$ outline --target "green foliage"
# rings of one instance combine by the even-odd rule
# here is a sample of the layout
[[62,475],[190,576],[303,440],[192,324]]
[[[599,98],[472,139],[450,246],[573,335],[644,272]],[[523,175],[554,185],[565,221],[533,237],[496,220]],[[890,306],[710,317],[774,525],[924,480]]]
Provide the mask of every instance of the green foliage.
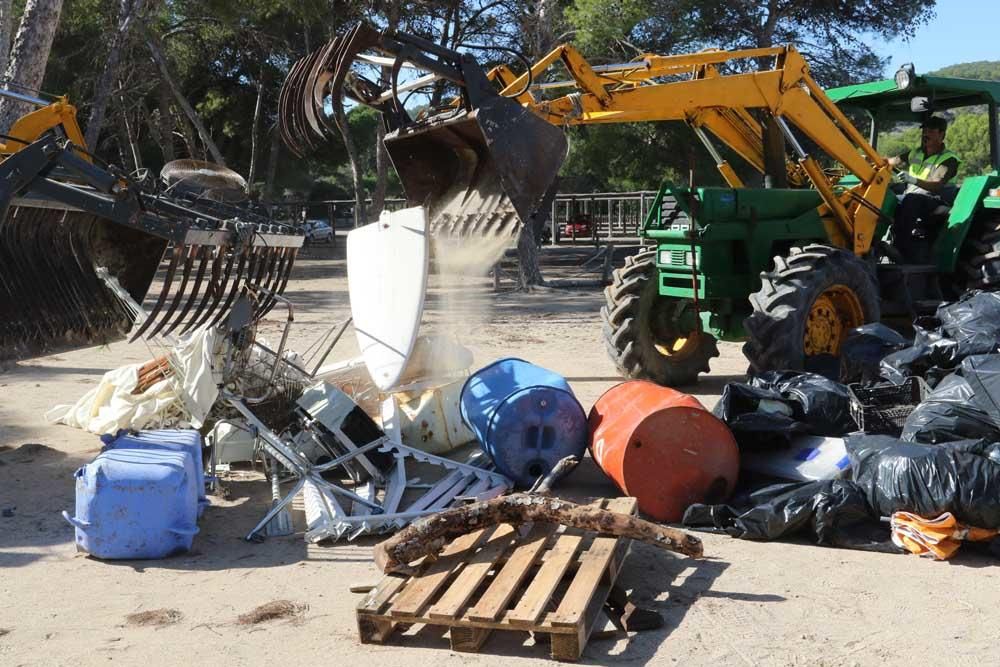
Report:
[[1000,61],[975,61],[977,62],[963,63],[949,66],[930,73],[935,76],[962,78],[990,81],[1000,81]]

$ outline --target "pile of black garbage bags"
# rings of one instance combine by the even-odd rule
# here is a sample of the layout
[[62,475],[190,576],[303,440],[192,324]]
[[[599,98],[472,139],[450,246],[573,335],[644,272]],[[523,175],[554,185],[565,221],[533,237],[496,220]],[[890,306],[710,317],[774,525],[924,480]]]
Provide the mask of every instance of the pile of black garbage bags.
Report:
[[[887,518],[899,510],[930,518],[950,511],[960,523],[981,528],[1000,528],[1000,293],[970,292],[956,302],[940,306],[934,317],[915,320],[912,341],[880,323],[855,329],[843,346],[838,379],[802,372],[772,372],[726,386],[714,413],[730,426],[744,455],[790,447],[804,436],[843,437],[844,473],[807,482],[788,482],[746,474],[737,493],[727,505],[692,505],[682,520],[688,527],[725,532],[739,538],[769,540],[810,533],[819,544],[884,551],[899,551],[890,541]],[[863,432],[852,415],[850,385],[854,388],[900,385],[914,377],[926,384],[924,397],[896,431]],[[989,548],[1000,556],[996,540]]]

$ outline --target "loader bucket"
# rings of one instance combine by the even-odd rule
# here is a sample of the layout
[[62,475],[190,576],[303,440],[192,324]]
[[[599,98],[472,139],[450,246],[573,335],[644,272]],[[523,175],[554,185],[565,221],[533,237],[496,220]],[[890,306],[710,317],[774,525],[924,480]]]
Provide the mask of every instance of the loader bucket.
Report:
[[[278,125],[285,143],[297,156],[321,149],[324,140],[339,136],[328,111],[330,98],[338,105],[344,96],[379,110],[391,131],[384,143],[411,205],[423,205],[428,211],[431,233],[461,238],[471,235],[512,236],[532,217],[555,179],[566,154],[566,140],[561,129],[548,123],[513,99],[501,97],[475,63],[415,37],[392,33],[387,36],[362,23],[296,62],[283,85],[279,99]],[[412,120],[393,84],[371,82],[352,68],[367,50],[394,56],[396,65],[413,58],[467,89],[464,102],[433,111],[429,117]]]
[[[253,318],[260,318],[271,308],[286,285],[303,235],[299,230],[264,219],[222,201],[187,200],[132,182],[77,157],[72,146],[61,146],[55,137],[43,137],[0,162],[0,362],[19,359],[51,351],[106,343],[124,336],[137,323],[132,338],[177,335],[220,322],[240,293],[256,295]],[[148,291],[155,293],[147,315],[138,317]],[[60,180],[50,176],[58,167],[61,171]]]
[[123,336],[132,325],[133,316],[96,275],[94,266],[106,266],[135,300],[141,302],[153,279],[168,242],[133,229],[118,226],[89,213],[48,206],[12,206],[0,224],[0,360],[25,358],[45,351],[105,343]]
[[536,212],[547,191],[553,184],[566,154],[566,139],[560,128],[550,124],[516,102],[496,95],[488,98],[473,111],[463,111],[455,118],[404,128],[386,137],[385,144],[409,202],[427,207],[432,234],[458,237],[475,236],[513,236]]

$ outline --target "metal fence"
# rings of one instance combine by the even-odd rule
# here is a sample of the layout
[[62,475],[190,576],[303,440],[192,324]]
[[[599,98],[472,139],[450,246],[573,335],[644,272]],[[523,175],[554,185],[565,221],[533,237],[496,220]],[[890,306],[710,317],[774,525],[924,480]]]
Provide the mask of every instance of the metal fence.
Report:
[[[656,194],[653,190],[621,193],[558,193],[552,203],[549,222],[551,235],[550,244],[577,242],[598,244],[613,240],[633,240],[637,238]],[[335,230],[353,227],[355,200],[295,201],[268,202],[264,204],[277,217],[294,222],[319,219],[327,221]],[[583,236],[577,236],[566,230],[566,224],[579,215],[589,216],[591,232]],[[397,210],[406,206],[405,199],[385,199],[386,210]],[[370,198],[365,204],[371,206]]]
[[611,240],[633,240],[637,238],[649,209],[655,198],[656,193],[652,191],[639,191],[620,193],[559,193],[552,204],[550,219],[551,243],[564,242],[575,240],[582,241],[587,239],[574,238],[572,234],[565,233],[565,225],[579,215],[585,215],[589,217],[591,233],[588,239],[596,244]]

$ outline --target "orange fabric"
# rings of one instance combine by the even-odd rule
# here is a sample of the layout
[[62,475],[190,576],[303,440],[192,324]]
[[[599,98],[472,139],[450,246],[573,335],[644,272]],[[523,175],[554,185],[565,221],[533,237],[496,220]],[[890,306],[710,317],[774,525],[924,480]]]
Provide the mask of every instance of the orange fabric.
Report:
[[1000,530],[969,527],[959,523],[951,513],[945,513],[933,519],[927,519],[908,512],[897,512],[892,515],[890,522],[893,542],[898,546],[918,555],[931,557],[937,560],[945,560],[953,556],[960,546],[962,541],[987,541],[997,536]]

